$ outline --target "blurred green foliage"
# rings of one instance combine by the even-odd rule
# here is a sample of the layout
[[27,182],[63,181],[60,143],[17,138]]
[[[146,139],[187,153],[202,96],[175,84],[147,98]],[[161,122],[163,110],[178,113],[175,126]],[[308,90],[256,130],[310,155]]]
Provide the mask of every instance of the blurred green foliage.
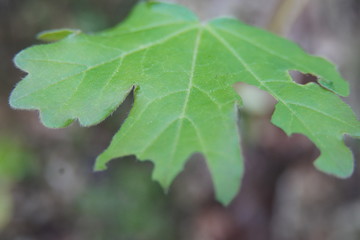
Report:
[[12,212],[11,210],[12,206],[11,198],[9,193],[8,188],[4,187],[0,182],[0,230],[6,225],[9,220],[11,216]]
[[88,235],[86,239],[96,240],[105,239],[145,239],[150,240],[165,239],[169,240],[174,239],[175,227],[174,214],[169,203],[169,195],[166,196],[158,183],[150,181],[151,171],[146,164],[133,163],[133,159],[129,161],[125,160],[112,171],[110,177],[101,182],[97,182],[92,188],[88,188],[86,193],[79,199],[78,205],[81,217],[80,222],[80,228],[85,228]]
[[16,182],[20,180],[25,177],[27,173],[34,170],[35,167],[33,155],[29,153],[29,151],[24,148],[19,142],[11,138],[6,138],[2,137],[0,140],[0,182]]
[[23,179],[26,175],[35,170],[34,157],[17,141],[11,138],[1,137],[0,140],[0,230],[4,227],[10,219],[12,214],[13,207],[13,203],[11,195],[11,187],[18,182]]

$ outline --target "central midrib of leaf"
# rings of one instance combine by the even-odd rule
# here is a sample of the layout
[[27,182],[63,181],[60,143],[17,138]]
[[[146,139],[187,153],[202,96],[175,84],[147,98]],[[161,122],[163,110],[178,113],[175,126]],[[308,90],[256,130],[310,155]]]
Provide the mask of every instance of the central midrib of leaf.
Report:
[[181,131],[184,119],[186,118],[186,112],[188,105],[190,96],[193,86],[193,81],[195,72],[196,64],[200,42],[201,36],[203,29],[199,27],[198,30],[194,45],[194,52],[192,58],[192,62],[190,72],[189,82],[186,90],[186,94],[184,102],[183,107],[180,114],[179,119],[178,127],[176,133],[175,140],[172,147],[172,155],[169,162],[168,166],[170,166],[175,154],[176,148],[177,147],[180,136]]
[[[207,31],[209,33],[216,39],[233,55],[234,55],[239,62],[243,68],[251,74],[258,82],[258,86],[269,92],[273,97],[284,105],[302,124],[308,131],[308,134],[312,136],[313,139],[316,139],[311,130],[302,121],[297,115],[290,105],[274,92],[265,82],[261,80],[251,68],[228,42],[217,33],[217,31],[210,26],[206,24],[195,23],[188,27],[183,28],[156,41],[127,52],[120,54],[119,56],[102,63],[90,67],[86,70],[90,70],[104,64],[119,60],[120,59],[119,67],[116,69],[119,69],[121,64],[125,57],[137,52],[143,51],[172,39],[197,28],[197,35],[194,42],[194,50],[190,72],[189,81],[187,88],[178,92],[185,92],[185,97],[183,106],[179,116],[169,123],[163,130],[163,131],[176,121],[178,121],[177,126],[176,136],[171,148],[172,155],[174,157],[182,129],[183,122],[186,118],[192,125],[196,131],[196,125],[186,115],[186,111],[191,93],[192,89],[194,88],[193,81],[201,38],[203,31]],[[265,50],[269,52],[269,50],[251,42],[247,39],[246,39],[248,43]],[[143,148],[142,152],[145,152],[152,143],[151,142]],[[169,168],[171,165],[171,161],[175,159],[172,157],[168,163]],[[152,26],[152,28],[167,26],[165,25]],[[205,149],[201,146],[201,150],[204,154]],[[200,144],[201,144],[201,136],[198,136]],[[275,56],[283,58],[272,52]],[[105,84],[108,85],[111,79]],[[241,83],[241,78],[237,80]],[[317,142],[321,144],[321,141]],[[162,133],[160,132],[158,136]]]

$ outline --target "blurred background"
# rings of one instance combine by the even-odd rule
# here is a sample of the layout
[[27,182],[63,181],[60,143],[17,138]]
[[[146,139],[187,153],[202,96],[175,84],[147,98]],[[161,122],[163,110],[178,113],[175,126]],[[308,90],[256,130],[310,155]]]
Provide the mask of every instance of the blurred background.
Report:
[[[311,164],[319,153],[315,146],[304,136],[296,135],[289,137],[268,122],[274,107],[272,101],[262,101],[268,97],[252,89],[244,92],[239,90],[243,97],[256,103],[247,105],[240,111],[246,161],[246,173],[238,195],[229,206],[223,207],[214,199],[211,181],[202,155],[194,155],[187,164],[184,172],[179,175],[167,194],[151,179],[152,163],[137,161],[134,156],[112,161],[108,171],[95,173],[91,170],[96,157],[109,143],[112,136],[126,116],[132,104],[131,95],[111,117],[100,124],[89,128],[81,128],[75,123],[64,129],[46,129],[40,122],[36,111],[16,111],[9,108],[7,100],[11,90],[25,74],[14,67],[12,59],[16,53],[26,47],[40,43],[35,37],[37,33],[48,29],[65,28],[81,29],[85,32],[94,32],[113,26],[125,18],[137,1],[131,0],[0,0],[0,240],[156,240],[161,239],[172,240],[317,240],[360,239],[360,142],[346,137],[346,142],[353,150],[357,162],[355,172],[351,178],[344,180],[335,178],[316,171]],[[353,0],[179,0],[174,2],[182,4],[193,10],[204,20],[223,15],[235,16],[245,22],[264,28],[295,41],[310,53],[326,57],[337,65],[340,72],[350,82],[351,94],[346,100],[360,117],[360,1]],[[313,76],[300,74],[295,72],[292,77],[300,84],[315,80]]]

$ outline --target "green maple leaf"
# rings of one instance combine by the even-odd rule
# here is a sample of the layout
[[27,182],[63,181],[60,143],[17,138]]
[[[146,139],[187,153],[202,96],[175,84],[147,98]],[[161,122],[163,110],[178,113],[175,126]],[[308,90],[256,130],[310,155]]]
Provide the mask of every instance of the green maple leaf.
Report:
[[[155,164],[153,178],[166,188],[183,168],[188,157],[197,151],[205,156],[213,180],[217,197],[222,203],[228,203],[238,190],[243,170],[243,163],[237,126],[237,108],[240,98],[232,87],[235,82],[245,82],[268,92],[278,101],[271,121],[288,134],[302,133],[314,142],[322,153],[315,163],[320,170],[341,177],[349,176],[353,170],[352,152],[344,145],[343,134],[360,137],[360,125],[352,111],[337,95],[347,96],[348,86],[332,64],[321,58],[306,54],[297,45],[263,30],[248,26],[232,18],[219,18],[202,24],[192,13],[180,6],[162,3],[140,3],[126,21],[112,29],[92,35],[69,31],[45,33],[44,38],[52,40],[63,39],[55,43],[31,47],[19,53],[15,59],[16,65],[29,74],[15,88],[10,98],[10,105],[15,108],[40,110],[41,121],[48,127],[64,127],[77,118],[83,127],[97,124],[107,117],[118,107],[133,88],[135,99],[133,107],[128,117],[114,137],[109,147],[97,158],[95,170],[103,170],[110,159],[128,155],[136,155],[139,160],[150,160]],[[295,83],[288,74],[289,69],[318,76],[320,85],[313,83],[302,85]]]

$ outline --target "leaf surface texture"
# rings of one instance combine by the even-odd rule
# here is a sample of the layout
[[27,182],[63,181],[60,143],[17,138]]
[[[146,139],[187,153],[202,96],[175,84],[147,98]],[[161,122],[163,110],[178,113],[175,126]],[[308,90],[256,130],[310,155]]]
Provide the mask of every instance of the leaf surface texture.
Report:
[[[338,97],[348,95],[348,86],[332,64],[321,58],[309,55],[292,42],[257,28],[249,26],[231,18],[220,18],[201,24],[195,15],[181,6],[162,3],[142,3],[137,5],[125,22],[109,30],[91,35],[82,33],[72,34],[55,43],[31,47],[19,53],[15,59],[16,65],[29,74],[14,88],[9,103],[15,108],[40,110],[41,120],[46,126],[56,128],[66,126],[77,118],[82,126],[96,125],[110,115],[123,101],[130,91],[134,89],[134,104],[126,121],[114,136],[110,145],[97,159],[95,169],[102,170],[111,159],[128,155],[136,155],[139,160],[151,160],[154,164],[153,178],[167,189],[175,177],[182,170],[187,159],[196,152],[204,154],[213,181],[217,198],[224,203],[229,203],[238,190],[243,172],[243,162],[237,123],[237,107],[242,101],[233,88],[233,83],[242,82],[256,86],[272,95],[278,101],[271,121],[288,134],[299,133],[306,135],[322,152],[314,164],[322,171],[342,177],[348,177],[353,172],[353,159],[351,151],[344,144],[342,135],[360,136],[359,122],[350,108]],[[289,74],[290,69],[317,75],[319,84],[300,85],[293,81]]]

